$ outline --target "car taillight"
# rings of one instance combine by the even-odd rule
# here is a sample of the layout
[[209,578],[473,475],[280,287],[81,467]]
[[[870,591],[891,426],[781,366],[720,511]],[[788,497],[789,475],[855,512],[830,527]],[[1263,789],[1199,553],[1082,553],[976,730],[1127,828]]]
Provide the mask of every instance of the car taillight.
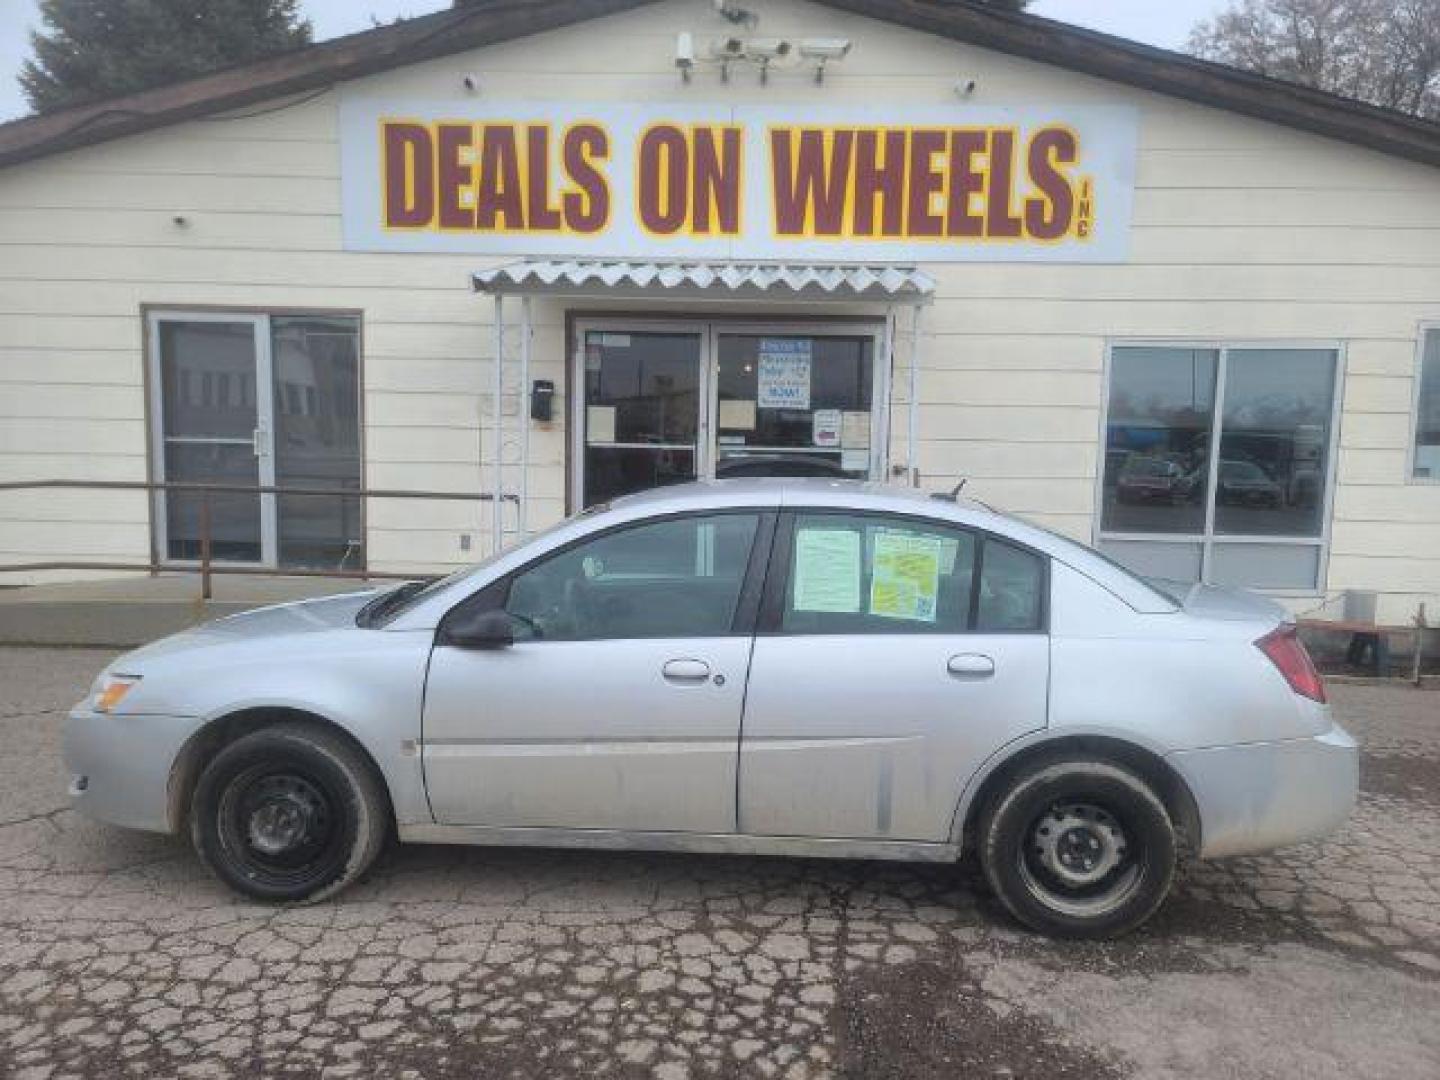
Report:
[[1298,637],[1296,627],[1292,624],[1284,624],[1257,640],[1255,644],[1272,662],[1295,692],[1320,703],[1326,703],[1326,695],[1323,681],[1303,644]]

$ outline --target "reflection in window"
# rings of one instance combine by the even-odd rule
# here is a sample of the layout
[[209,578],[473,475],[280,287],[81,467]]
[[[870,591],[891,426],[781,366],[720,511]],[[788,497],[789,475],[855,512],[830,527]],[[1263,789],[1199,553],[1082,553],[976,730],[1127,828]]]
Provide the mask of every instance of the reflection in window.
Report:
[[1205,494],[1219,352],[1212,350],[1146,348],[1115,349],[1112,359],[1104,475],[1103,530],[1113,533],[1195,533],[1203,530],[1205,519]]
[[[1312,589],[1319,585],[1318,546],[1324,530],[1324,505],[1331,460],[1338,355],[1334,349],[1252,348],[1215,349],[1120,347],[1112,353],[1101,520],[1104,550],[1140,573],[1276,589]],[[1259,538],[1314,541],[1310,544],[1260,545]],[[1223,401],[1216,402],[1216,386],[1223,386]],[[1219,445],[1218,460],[1211,460],[1211,447]]]
[[1216,532],[1237,535],[1320,537],[1334,388],[1336,354],[1327,350],[1236,350],[1228,352],[1219,468],[1216,483]]
[[1425,331],[1417,400],[1413,465],[1413,476],[1417,479],[1440,480],[1440,328],[1432,328]]
[[662,521],[611,532],[567,550],[520,573],[511,582],[505,609],[513,618],[517,638],[524,640],[587,640],[633,638],[721,636],[730,633],[759,520],[755,514],[724,514]]

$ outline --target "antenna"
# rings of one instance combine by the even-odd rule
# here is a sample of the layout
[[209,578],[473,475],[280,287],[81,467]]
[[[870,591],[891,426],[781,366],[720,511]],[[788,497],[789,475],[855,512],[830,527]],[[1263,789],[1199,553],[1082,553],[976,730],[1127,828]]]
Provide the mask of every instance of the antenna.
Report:
[[932,494],[932,498],[940,501],[957,502],[961,491],[964,488],[968,478],[961,478],[957,484],[948,492],[937,492]]

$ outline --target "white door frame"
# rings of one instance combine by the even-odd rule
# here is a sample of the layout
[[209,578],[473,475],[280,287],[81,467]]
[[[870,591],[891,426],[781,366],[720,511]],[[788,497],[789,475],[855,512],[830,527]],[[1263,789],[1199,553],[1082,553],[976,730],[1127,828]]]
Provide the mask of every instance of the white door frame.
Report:
[[[160,482],[166,481],[166,434],[164,428],[164,388],[161,360],[161,324],[169,322],[250,324],[253,332],[256,382],[255,397],[256,426],[251,438],[190,436],[185,441],[210,445],[251,445],[258,460],[257,478],[261,486],[275,485],[273,366],[269,315],[264,313],[172,310],[157,309],[147,312],[149,388],[150,392],[150,433],[154,479]],[[273,494],[258,494],[261,557],[256,565],[273,568],[278,565],[278,545],[276,499]],[[169,559],[166,492],[153,492],[152,508],[157,562],[180,566],[198,565],[198,560]]]
[[713,317],[709,319],[649,317],[635,318],[596,316],[574,320],[574,353],[571,358],[569,423],[571,463],[569,493],[571,513],[584,507],[585,455],[585,341],[589,332],[656,332],[697,335],[699,339],[699,415],[697,424],[696,471],[697,479],[713,479],[717,453],[714,418],[718,415],[718,380],[714,375],[718,357],[718,337],[723,334],[829,337],[870,337],[872,345],[872,375],[870,479],[883,482],[888,459],[889,407],[891,388],[891,358],[886,351],[886,322],[863,319],[851,321],[780,321],[749,317]]

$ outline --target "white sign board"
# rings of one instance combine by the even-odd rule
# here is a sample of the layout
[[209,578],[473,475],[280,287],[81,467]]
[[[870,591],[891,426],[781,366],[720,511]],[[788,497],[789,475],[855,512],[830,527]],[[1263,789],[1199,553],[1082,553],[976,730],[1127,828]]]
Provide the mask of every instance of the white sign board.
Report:
[[1121,262],[1127,257],[1136,158],[1137,114],[1126,107],[1068,105],[851,108],[802,106],[555,103],[483,100],[421,101],[378,99],[351,90],[340,103],[344,244],[349,251],[460,252],[495,255],[804,260],[835,262]]

